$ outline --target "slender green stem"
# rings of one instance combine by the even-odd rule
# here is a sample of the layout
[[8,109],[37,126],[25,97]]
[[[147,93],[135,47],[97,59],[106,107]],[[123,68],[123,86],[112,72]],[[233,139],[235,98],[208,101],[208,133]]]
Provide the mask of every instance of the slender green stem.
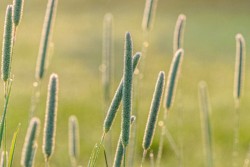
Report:
[[233,151],[233,163],[232,161],[233,167],[239,166],[238,165],[238,153],[239,149],[238,151],[239,147],[239,125],[240,127],[239,122],[240,112],[239,105],[240,107],[239,102],[238,100],[236,101],[235,102],[235,119],[234,132],[234,136]]
[[147,150],[144,150],[141,163],[141,167],[142,167],[145,160],[146,154],[147,154]]
[[150,156],[150,167],[154,167],[155,166],[154,159],[154,155],[152,150],[151,149]]
[[124,151],[123,160],[123,166],[126,167],[126,147],[124,147]]
[[248,151],[246,157],[244,161],[243,167],[249,167],[250,161],[250,147],[249,145]]
[[160,167],[161,159],[163,150],[164,142],[164,138],[166,131],[165,133],[166,129],[166,123],[168,110],[165,108],[164,113],[164,115],[161,127],[163,128],[161,128],[161,132],[159,146],[157,157],[156,164],[157,167]]
[[29,121],[35,114],[35,112],[38,104],[40,100],[41,83],[41,82],[39,79],[39,81],[35,81],[33,84],[33,91],[31,99],[31,103],[30,110]]
[[169,129],[165,128],[165,135],[170,145],[176,156],[179,161],[180,159],[180,152],[178,147],[174,139],[171,134],[168,130]]
[[45,165],[45,167],[49,167],[49,160],[46,160]]

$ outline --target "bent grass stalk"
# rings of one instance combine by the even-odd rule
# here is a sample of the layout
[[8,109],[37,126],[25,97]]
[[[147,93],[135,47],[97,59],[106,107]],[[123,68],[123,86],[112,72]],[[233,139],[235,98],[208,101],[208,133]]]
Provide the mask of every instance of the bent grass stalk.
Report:
[[206,160],[206,163],[207,167],[213,167],[213,158],[212,139],[211,127],[210,118],[210,113],[211,111],[209,103],[209,97],[206,83],[203,81],[202,80],[199,84],[199,92],[200,110],[201,122],[203,137],[204,135],[204,148]]
[[43,144],[43,152],[45,159],[46,164],[48,165],[49,161],[50,158],[53,153],[55,144],[56,126],[57,111],[58,99],[58,85],[59,83],[57,74],[51,74],[48,87],[47,103],[46,110],[45,121],[44,125]]
[[21,162],[21,166],[26,167],[32,167],[34,162],[33,161],[35,153],[34,151],[36,150],[37,145],[37,141],[36,141],[39,134],[40,128],[40,120],[38,118],[34,117],[33,117],[30,122],[29,125],[26,135],[25,140],[22,151]]
[[174,32],[173,47],[173,53],[176,53],[177,50],[181,48],[183,48],[183,47],[184,31],[186,19],[186,16],[184,14],[180,14],[177,20]]
[[239,121],[240,113],[239,109],[240,105],[240,99],[242,95],[244,76],[245,56],[245,42],[244,38],[241,34],[237,34],[235,38],[236,40],[236,56],[235,67],[234,86],[234,92],[233,92],[235,103],[235,121],[234,134],[233,153],[233,167],[238,166],[238,158],[239,132]]
[[72,115],[71,117],[70,115],[69,122],[69,154],[71,161],[71,165],[74,166],[72,167],[77,166],[77,160],[79,156],[80,141],[79,138],[79,126],[78,122],[77,117]]
[[141,166],[142,167],[143,163],[147,153],[147,151],[150,147],[152,143],[156,127],[156,124],[158,119],[159,109],[161,101],[163,91],[164,87],[165,75],[163,71],[161,71],[158,76],[158,77],[155,88],[149,114],[144,134],[143,145],[142,144],[144,151],[142,159]]
[[158,152],[157,156],[156,165],[158,167],[160,166],[161,159],[163,148],[165,132],[165,128],[166,123],[167,115],[171,108],[174,100],[174,97],[180,73],[182,61],[183,59],[184,51],[183,49],[179,49],[175,54],[171,63],[170,71],[169,72],[166,87],[165,93],[166,91],[164,109],[165,109],[164,113],[163,122],[160,139]]

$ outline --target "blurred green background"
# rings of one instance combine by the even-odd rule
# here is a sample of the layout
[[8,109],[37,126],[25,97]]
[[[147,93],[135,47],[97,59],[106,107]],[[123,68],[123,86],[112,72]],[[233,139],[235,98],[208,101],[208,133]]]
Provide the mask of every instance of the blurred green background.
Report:
[[[208,85],[212,110],[212,125],[214,156],[215,166],[229,166],[231,162],[233,139],[234,115],[233,85],[235,52],[235,34],[241,32],[245,38],[247,49],[249,45],[250,33],[249,11],[250,0],[171,0],[165,1],[159,0],[157,10],[154,27],[149,36],[150,44],[145,62],[145,70],[139,94],[138,138],[136,162],[140,163],[142,154],[142,138],[156,79],[159,71],[164,70],[167,75],[172,57],[172,42],[175,23],[178,15],[182,13],[187,16],[187,20],[184,41],[185,54],[181,76],[173,109],[168,118],[168,126],[169,130],[178,144],[182,141],[183,145],[183,166],[204,166],[204,159],[199,107],[197,92],[197,86],[200,80],[205,80]],[[70,160],[68,156],[68,117],[74,113],[78,118],[80,126],[80,141],[81,145],[80,164],[86,166],[94,144],[100,140],[104,116],[103,105],[103,94],[101,82],[101,74],[98,68],[101,64],[102,46],[102,26],[104,13],[111,12],[114,16],[115,54],[115,74],[112,89],[113,94],[122,76],[123,60],[123,48],[124,32],[130,31],[134,41],[134,51],[141,51],[143,39],[141,24],[145,0],[129,0],[125,1],[119,0],[59,0],[53,36],[53,55],[50,60],[50,65],[42,85],[41,97],[37,114],[40,118],[43,126],[46,99],[48,78],[50,73],[54,72],[58,73],[60,82],[59,103],[55,152],[52,157],[50,167],[70,166]],[[19,122],[22,124],[20,134],[18,138],[14,166],[19,166],[21,152],[27,127],[32,90],[32,86],[43,21],[47,2],[46,0],[25,0],[23,19],[17,31],[17,38],[14,51],[13,64],[13,73],[15,77],[9,107],[7,118],[9,146],[13,133]],[[240,165],[243,164],[248,148],[250,139],[249,126],[250,115],[249,110],[250,88],[248,53],[246,59],[246,74],[244,88],[244,94],[240,111]],[[164,150],[163,166],[178,166],[178,161],[166,140]],[[109,157],[113,158],[120,129],[120,114],[116,120],[112,130],[113,153]],[[45,166],[41,149],[43,127],[41,129],[35,167]],[[2,34],[6,5],[12,3],[10,0],[0,1],[0,34]],[[152,148],[156,156],[158,145],[159,133],[158,127]],[[183,127],[178,122],[178,114],[183,113]],[[3,106],[3,88],[0,92],[0,106]],[[98,162],[98,166],[104,166],[104,162],[101,157]],[[2,81],[0,86],[4,87]]]

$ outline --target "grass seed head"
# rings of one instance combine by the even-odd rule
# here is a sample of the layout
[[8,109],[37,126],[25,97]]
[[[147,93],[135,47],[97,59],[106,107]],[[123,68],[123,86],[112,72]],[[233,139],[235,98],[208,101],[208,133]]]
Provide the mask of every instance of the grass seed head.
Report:
[[159,0],[146,0],[146,4],[145,5],[143,17],[142,24],[142,28],[144,31],[148,31],[152,29],[153,25],[154,17],[156,12],[157,2]]
[[3,39],[2,50],[2,65],[1,63],[2,71],[2,76],[1,74],[2,80],[6,82],[10,77],[11,61],[12,52],[13,44],[13,29],[12,14],[12,10],[13,6],[12,5],[8,5],[6,11],[4,27]]
[[122,142],[124,147],[126,147],[127,146],[129,142],[130,130],[130,123],[132,104],[132,84],[133,74],[132,51],[133,50],[131,34],[128,31],[125,35],[125,39],[124,56],[124,62],[123,81],[124,84],[123,89],[123,95],[122,99],[123,101],[122,120],[121,127],[122,125]]
[[169,111],[173,103],[175,92],[177,85],[178,80],[181,68],[182,61],[184,53],[183,49],[179,49],[175,54],[172,61],[170,69],[168,76],[168,78],[166,88],[165,105],[164,107]]
[[174,32],[173,48],[174,54],[178,49],[183,48],[182,44],[183,46],[184,31],[186,19],[186,16],[182,14],[180,14],[177,20]]
[[152,143],[156,126],[157,121],[159,113],[159,109],[161,101],[162,93],[163,93],[164,85],[165,75],[163,71],[161,71],[158,76],[157,82],[156,83],[155,90],[153,96],[153,98],[151,104],[150,111],[148,117],[148,118],[144,135],[143,144],[143,148],[144,150],[148,150],[150,147]]
[[[110,106],[107,113],[104,123],[103,128],[104,128],[104,132],[107,133],[110,129],[112,125],[116,115],[118,109],[122,100],[123,84],[123,80],[122,78],[113,98]],[[139,62],[141,55],[141,54],[142,53],[138,52],[133,56],[133,70],[134,72]]]
[[77,160],[77,159],[79,156],[79,144],[80,146],[79,141],[79,126],[78,122],[77,117],[72,115],[71,117],[70,115],[69,122],[69,154],[70,158],[74,159],[72,160]]
[[13,0],[13,22],[15,27],[16,27],[18,26],[20,22],[22,17],[23,11],[24,0]]
[[242,94],[243,84],[244,78],[245,54],[245,42],[244,38],[241,34],[237,34],[235,38],[236,38],[236,56],[235,71],[234,88],[234,97],[236,101],[240,101],[239,100]]
[[36,71],[35,76],[36,80],[41,80],[44,76],[44,74],[48,64],[48,51],[50,44],[52,33],[53,25],[55,18],[56,13],[57,3],[58,0],[48,0],[48,1],[45,18],[44,20],[42,33],[39,50],[36,67]]
[[58,96],[58,78],[57,74],[51,74],[48,87],[47,104],[46,108],[45,123],[44,127],[43,146],[43,151],[45,158],[46,161],[48,161],[51,156],[53,152],[55,143],[56,127],[57,110]]
[[36,141],[37,136],[38,138],[40,127],[40,121],[39,119],[34,117],[35,118],[32,118],[29,124],[29,126],[26,134],[25,141],[22,152],[21,162],[21,166],[26,167],[32,167],[33,165],[33,160],[35,152],[37,146]]

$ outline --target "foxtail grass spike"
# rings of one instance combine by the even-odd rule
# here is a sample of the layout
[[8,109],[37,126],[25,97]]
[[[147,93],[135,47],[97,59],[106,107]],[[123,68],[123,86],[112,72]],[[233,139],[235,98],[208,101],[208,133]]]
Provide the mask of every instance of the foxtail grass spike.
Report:
[[57,1],[59,0],[48,0],[48,1],[45,18],[44,20],[43,27],[40,44],[39,50],[36,67],[36,72],[35,77],[38,81],[42,79],[44,75],[46,68],[47,63],[48,51],[51,39],[52,33],[53,23],[55,19],[57,5]]
[[8,152],[6,152],[2,151],[1,156],[0,167],[7,167],[8,165],[8,161],[6,164],[6,160],[9,160],[7,159],[8,155]]
[[72,161],[72,163],[75,163],[77,159],[79,156],[79,145],[80,147],[79,140],[79,126],[78,122],[77,117],[72,115],[71,117],[70,115],[69,122],[69,155]]
[[16,27],[18,26],[20,22],[22,17],[23,11],[24,0],[13,0],[13,22],[15,27]]
[[241,34],[237,34],[236,37],[236,56],[235,71],[234,88],[234,97],[237,102],[240,98],[242,94],[243,85],[244,77],[244,73],[245,55],[245,41],[242,35]]
[[[121,167],[123,159],[124,154],[124,150],[122,142],[121,136],[120,134],[119,140],[118,142],[115,156],[114,161],[113,167]],[[131,126],[136,120],[136,117],[135,116],[131,116],[130,122]]]
[[156,11],[157,3],[158,0],[146,0],[144,11],[144,13],[142,23],[142,28],[144,31],[148,31],[152,29],[153,25],[153,23]]
[[162,94],[164,87],[164,82],[165,76],[164,72],[161,71],[158,76],[153,97],[151,104],[150,111],[149,113],[147,122],[145,132],[144,131],[143,148],[144,150],[148,150],[150,148],[154,135],[155,130],[158,117],[159,112],[159,108],[161,101]]
[[186,16],[182,14],[180,14],[177,20],[174,32],[173,48],[174,54],[178,49],[183,48],[182,44],[183,46],[184,31],[186,19]]
[[[110,106],[107,113],[104,123],[103,128],[104,128],[104,132],[107,133],[110,129],[112,125],[115,118],[116,114],[121,102],[123,93],[123,78],[120,82],[120,83],[113,98]],[[142,53],[138,52],[133,56],[133,70],[134,72],[136,68],[140,59]]]
[[175,54],[172,61],[170,69],[168,76],[168,78],[166,88],[165,104],[165,108],[169,111],[173,103],[174,98],[175,90],[177,86],[178,79],[181,68],[181,65],[183,57],[184,52],[183,49],[179,49]]
[[132,40],[131,36],[129,32],[128,31],[125,35],[125,39],[124,56],[124,62],[123,81],[124,84],[123,89],[123,94],[122,98],[123,102],[122,119],[121,124],[121,131],[122,143],[125,149],[129,142],[130,130],[130,129],[131,107],[132,109],[132,85],[133,73],[132,54],[132,49],[133,51],[132,44]]
[[26,135],[25,140],[22,151],[21,162],[21,166],[26,167],[32,167],[33,163],[33,157],[35,148],[37,144],[36,145],[36,140],[39,134],[40,128],[40,120],[37,118],[33,117],[30,122],[29,125]]
[[212,142],[212,138],[210,120],[210,113],[209,98],[208,94],[207,87],[206,83],[203,81],[199,83],[199,91],[200,107],[200,111],[202,127],[203,127],[202,130],[204,137],[204,142],[205,150],[204,148],[206,159],[206,161],[207,167],[212,167],[213,165],[213,159]]
[[48,162],[49,158],[50,158],[53,152],[55,143],[56,127],[57,112],[58,94],[58,78],[57,74],[51,74],[48,87],[47,102],[45,120],[44,126],[43,145],[43,151],[46,162]]
[[12,52],[13,42],[13,29],[12,14],[12,10],[13,6],[12,5],[8,5],[6,11],[4,27],[3,39],[2,50],[2,65],[1,63],[2,69],[1,67],[2,73],[2,80],[6,82],[10,77],[11,61]]
[[104,90],[104,97],[105,101],[109,101],[110,95],[112,78],[113,58],[113,18],[112,14],[109,13],[104,16],[103,29],[103,61],[102,59],[103,71],[102,79]]

